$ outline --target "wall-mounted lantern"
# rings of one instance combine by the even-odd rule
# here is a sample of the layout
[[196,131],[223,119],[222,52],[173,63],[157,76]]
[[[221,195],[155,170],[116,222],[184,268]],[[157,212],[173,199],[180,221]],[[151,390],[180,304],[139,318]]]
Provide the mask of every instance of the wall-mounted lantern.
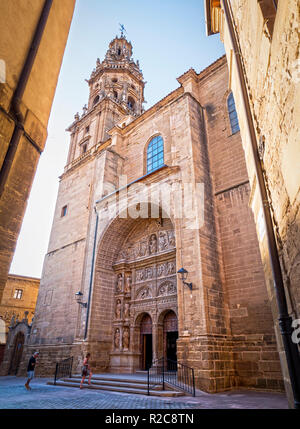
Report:
[[177,273],[180,274],[180,277],[184,285],[188,286],[191,291],[192,291],[192,283],[186,282],[185,280],[187,279],[188,271],[183,268],[182,268],[180,269],[179,269]]
[[79,291],[80,292],[76,292],[75,294],[75,298],[78,304],[86,308],[87,307],[87,303],[86,302],[82,302],[83,293]]

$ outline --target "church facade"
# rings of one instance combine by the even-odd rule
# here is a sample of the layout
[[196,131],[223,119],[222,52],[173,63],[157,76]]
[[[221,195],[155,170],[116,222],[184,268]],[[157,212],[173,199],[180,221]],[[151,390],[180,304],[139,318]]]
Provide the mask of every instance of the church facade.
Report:
[[[228,87],[227,58],[222,57],[198,74],[192,68],[178,78],[180,86],[146,111],[143,107],[145,82],[139,64],[132,59],[132,45],[122,35],[112,41],[103,61],[98,60],[89,80],[89,99],[82,115],[76,114],[74,122],[67,128],[71,136],[67,164],[61,177],[49,246],[45,259],[34,319],[25,349],[24,363],[35,349],[40,351],[39,375],[52,375],[57,361],[74,355],[74,372],[80,369],[84,353],[91,352],[94,372],[128,373],[146,369],[162,357],[194,367],[196,387],[209,392],[214,392],[239,386],[265,389],[282,390],[283,385],[270,305],[266,287],[253,216],[248,204],[250,189],[233,97]],[[188,273],[184,283],[177,272],[182,268]]]

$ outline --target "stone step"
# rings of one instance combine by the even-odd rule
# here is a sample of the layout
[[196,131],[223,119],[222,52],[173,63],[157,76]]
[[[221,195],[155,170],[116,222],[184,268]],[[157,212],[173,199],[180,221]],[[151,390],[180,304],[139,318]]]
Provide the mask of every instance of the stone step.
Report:
[[[117,386],[97,384],[92,383],[91,385],[84,383],[83,388],[86,389],[101,390],[112,391],[121,393],[125,393],[138,394],[147,395],[147,390],[138,388],[121,387]],[[174,397],[183,396],[184,393],[176,391],[150,390],[150,396],[170,397]],[[67,382],[59,380],[56,383],[57,386],[61,386],[79,388],[80,384],[76,381],[72,382],[69,381]],[[46,383],[49,385],[54,385],[54,381]]]
[[[95,381],[114,382],[121,382],[139,384],[146,384],[147,386],[147,379],[136,378],[132,378],[128,377],[128,378],[123,377],[117,378],[119,377],[109,377],[96,374],[93,374],[91,381]],[[81,380],[82,376],[78,374],[74,374],[76,375],[72,375],[72,379]],[[86,379],[88,378],[87,376]]]
[[[90,382],[94,385],[112,386],[121,387],[135,388],[145,390],[149,389],[148,388],[147,382],[143,381],[141,382],[137,382],[133,380],[113,379],[107,380],[109,379],[98,377],[92,377]],[[73,383],[73,382],[81,384],[80,383],[81,381],[81,377],[73,377],[72,375],[72,378],[63,378],[59,381],[69,382]],[[157,385],[157,387],[153,390],[162,390],[162,386],[161,385]],[[84,385],[88,385],[87,379],[86,381],[85,379]]]

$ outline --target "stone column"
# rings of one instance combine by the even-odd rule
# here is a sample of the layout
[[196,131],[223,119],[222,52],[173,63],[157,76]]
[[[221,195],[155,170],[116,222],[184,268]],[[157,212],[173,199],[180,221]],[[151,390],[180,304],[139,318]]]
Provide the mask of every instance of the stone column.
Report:
[[156,324],[152,324],[152,362],[156,361],[159,358],[158,353],[158,325]]

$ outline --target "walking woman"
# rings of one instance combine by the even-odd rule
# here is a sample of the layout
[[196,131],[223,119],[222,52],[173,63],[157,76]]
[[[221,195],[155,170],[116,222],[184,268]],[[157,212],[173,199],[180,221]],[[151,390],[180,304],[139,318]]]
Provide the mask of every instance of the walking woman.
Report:
[[92,372],[89,364],[90,354],[91,353],[87,353],[87,354],[83,362],[82,373],[82,379],[80,385],[80,389],[82,389],[82,386],[84,382],[86,376],[89,376],[88,383],[90,386],[91,382]]

